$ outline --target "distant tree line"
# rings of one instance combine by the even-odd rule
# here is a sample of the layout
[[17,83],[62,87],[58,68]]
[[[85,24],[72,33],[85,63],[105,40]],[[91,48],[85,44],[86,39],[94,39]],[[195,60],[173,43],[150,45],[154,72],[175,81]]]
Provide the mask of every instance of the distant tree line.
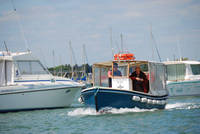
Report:
[[[71,73],[72,71],[72,66],[69,64],[64,64],[66,65],[61,65],[49,68],[48,69],[51,73],[55,75],[56,74],[60,73],[61,71],[64,75],[64,73]],[[80,72],[88,74],[88,73],[92,73],[92,65],[86,64],[79,65],[75,64],[73,67],[73,72],[77,72],[81,73]]]
[[183,61],[186,61],[190,59],[186,57],[181,57],[180,59],[176,59],[176,61],[181,61],[179,60]]

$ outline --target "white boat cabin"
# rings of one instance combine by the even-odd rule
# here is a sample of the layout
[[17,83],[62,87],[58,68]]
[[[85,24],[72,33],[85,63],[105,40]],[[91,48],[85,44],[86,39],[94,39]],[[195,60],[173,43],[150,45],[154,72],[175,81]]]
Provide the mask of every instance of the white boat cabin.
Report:
[[0,86],[6,86],[15,84],[15,82],[21,82],[25,80],[30,82],[36,80],[51,80],[53,76],[51,75],[47,69],[43,66],[39,60],[32,56],[31,52],[26,52],[14,53],[2,51],[1,53],[0,51]]
[[[147,80],[148,81],[144,84],[148,90],[146,93],[156,95],[164,95],[168,94],[167,90],[166,89],[166,69],[164,65],[165,64],[152,62],[144,61],[137,61],[133,60],[129,61],[121,61],[115,60],[117,61],[111,61],[107,62],[97,63],[93,65],[93,84],[94,86],[98,86],[116,89],[124,90],[135,91],[132,80],[129,76],[134,72],[136,67],[140,66],[142,72],[144,72],[146,76]],[[114,66],[117,65],[118,70],[118,74],[114,72]]]
[[13,76],[14,72],[13,74],[14,70],[13,61],[12,57],[10,53],[5,51],[1,51],[3,52],[0,52],[0,87],[3,86],[5,86],[13,84],[14,80],[14,74]]
[[200,80],[200,62],[196,61],[168,61],[163,63],[166,65],[167,71],[167,79],[169,82],[172,81],[176,81],[193,80]]

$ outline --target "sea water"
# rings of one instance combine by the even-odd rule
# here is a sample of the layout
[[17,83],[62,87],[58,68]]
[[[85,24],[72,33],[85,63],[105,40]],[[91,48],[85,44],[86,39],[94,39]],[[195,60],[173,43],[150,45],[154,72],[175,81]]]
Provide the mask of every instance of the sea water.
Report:
[[163,110],[151,109],[153,110],[140,109],[136,108],[130,109],[125,108],[123,109],[110,109],[109,111],[101,113],[97,113],[94,109],[84,107],[84,106],[78,103],[77,98],[73,103],[72,107],[68,108],[61,109],[47,110],[39,110],[22,112],[18,112],[4,113],[0,114],[0,134],[39,134],[37,133],[46,134],[200,134],[200,97],[180,97],[178,98],[169,99],[165,109]]

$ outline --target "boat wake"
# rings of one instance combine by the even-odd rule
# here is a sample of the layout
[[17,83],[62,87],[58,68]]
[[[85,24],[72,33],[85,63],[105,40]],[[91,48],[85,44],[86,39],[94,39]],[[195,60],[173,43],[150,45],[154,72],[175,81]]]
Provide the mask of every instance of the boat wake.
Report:
[[78,108],[72,111],[68,112],[68,116],[80,116],[95,115],[110,114],[117,114],[132,113],[145,112],[149,112],[157,110],[158,109],[149,109],[151,110],[147,109],[131,108],[122,108],[118,109],[112,108],[107,108],[102,110],[98,112],[95,111],[97,110],[90,108]]
[[[98,112],[96,112],[96,110],[92,108],[76,108],[75,110],[71,111],[68,112],[68,116],[82,116],[95,115],[112,114],[120,114],[131,113],[148,112],[152,112],[158,110],[156,109],[147,109],[131,108],[122,108],[118,109],[112,108],[107,108],[102,110]],[[199,109],[200,107],[200,103],[184,103],[176,102],[178,103],[167,104],[165,108],[167,110],[184,109],[188,110],[191,109]]]
[[184,103],[176,102],[178,103],[168,104],[167,104],[165,108],[168,110],[179,109],[196,109],[200,108],[200,103]]
[[93,115],[98,115],[99,113],[95,111],[97,110],[90,108],[76,108],[75,110],[71,111],[68,112],[68,116],[80,116]]

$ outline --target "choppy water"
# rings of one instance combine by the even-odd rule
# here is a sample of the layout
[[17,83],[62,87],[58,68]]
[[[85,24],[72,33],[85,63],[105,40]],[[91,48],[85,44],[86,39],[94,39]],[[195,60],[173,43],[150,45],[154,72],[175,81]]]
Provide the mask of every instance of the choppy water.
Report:
[[86,108],[79,104],[76,100],[71,108],[48,110],[38,110],[34,111],[22,112],[8,113],[0,114],[0,133],[11,134],[9,133],[18,134],[28,133],[57,134],[113,134],[141,134],[145,133],[152,134],[192,134],[196,134],[200,133],[200,97],[180,97],[182,98],[169,99],[165,110],[143,110],[135,108],[133,109],[112,109],[106,113],[96,113],[94,109]]

